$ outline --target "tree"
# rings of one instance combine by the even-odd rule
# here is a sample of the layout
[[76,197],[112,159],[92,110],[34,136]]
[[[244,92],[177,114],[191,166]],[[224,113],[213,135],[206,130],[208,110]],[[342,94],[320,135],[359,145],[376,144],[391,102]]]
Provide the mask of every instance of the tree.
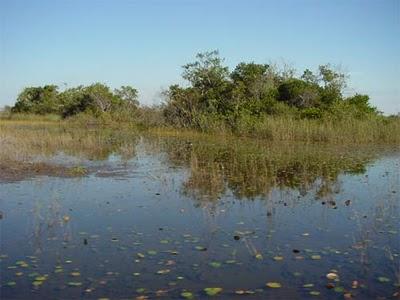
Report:
[[53,113],[59,113],[60,107],[58,101],[58,87],[55,85],[47,85],[43,87],[29,87],[24,89],[19,95],[17,99],[16,103],[12,109],[13,112],[32,113],[40,114]]
[[93,109],[97,112],[104,113],[102,112],[107,112],[111,111],[113,104],[117,104],[117,100],[114,94],[110,91],[109,87],[103,84],[99,83],[95,83],[85,88],[85,92],[86,94],[90,99],[91,104]]
[[376,113],[378,112],[376,108],[376,107],[371,106],[369,102],[369,96],[367,95],[356,94],[356,95],[346,98],[345,101],[354,107],[361,113],[367,114]]
[[116,89],[114,90],[114,94],[122,100],[131,107],[137,108],[138,104],[139,106],[138,95],[138,90],[130,86],[121,86],[120,89]]
[[346,78],[345,74],[333,70],[329,64],[327,65],[323,65],[319,66],[319,79],[322,83],[322,89],[320,93],[321,95],[321,101],[324,105],[328,106],[332,105],[336,101],[341,101],[343,98],[342,94],[343,90],[346,86]]
[[269,88],[273,86],[273,83],[267,75],[267,70],[269,69],[269,65],[265,64],[247,63],[241,62],[243,63],[238,64],[230,76],[235,86],[241,85],[244,87],[245,97],[253,97],[258,99],[262,98]]
[[177,85],[171,85],[168,91],[164,92],[164,96],[167,98],[167,102],[164,107],[163,112],[165,118],[168,123],[181,127],[197,127],[197,114],[200,113],[201,107],[200,109],[198,100],[200,96],[196,88],[182,88]]
[[319,89],[318,85],[304,81],[304,80],[294,78],[284,82],[278,87],[279,95],[279,100],[284,102],[289,105],[294,106],[300,108],[307,108],[319,105],[320,99],[319,93]]
[[244,63],[243,62],[238,64],[230,76],[233,82],[232,96],[231,95],[235,113],[240,114],[244,110],[253,115],[259,115],[266,112],[271,114],[271,105],[276,104],[277,84],[280,79],[274,70],[272,70],[268,64]]
[[229,71],[228,67],[222,65],[223,60],[219,56],[218,51],[213,51],[196,54],[196,62],[187,64],[183,66],[184,70],[182,76],[184,79],[188,80],[192,88],[199,94],[198,105],[201,111],[217,114],[222,113],[228,109],[229,103],[227,103],[228,99],[227,92],[230,84],[228,76],[229,75]]
[[219,56],[219,52],[215,50],[213,51],[196,54],[197,61],[187,64],[183,66],[184,71],[182,77],[190,82],[193,87],[199,89],[203,95],[204,94],[211,89],[219,88],[225,84],[229,73],[229,68],[222,65],[223,60]]
[[313,84],[318,84],[318,80],[317,76],[313,74],[313,72],[308,69],[306,69],[301,77],[305,82]]

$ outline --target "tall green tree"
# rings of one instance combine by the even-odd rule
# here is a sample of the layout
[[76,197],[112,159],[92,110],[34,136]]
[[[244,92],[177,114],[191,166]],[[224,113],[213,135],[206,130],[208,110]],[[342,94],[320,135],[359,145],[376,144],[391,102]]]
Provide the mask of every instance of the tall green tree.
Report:
[[53,113],[59,113],[61,108],[58,99],[58,87],[55,85],[47,85],[43,87],[28,87],[23,90],[18,96],[17,100],[12,110],[13,112],[26,113],[44,114]]

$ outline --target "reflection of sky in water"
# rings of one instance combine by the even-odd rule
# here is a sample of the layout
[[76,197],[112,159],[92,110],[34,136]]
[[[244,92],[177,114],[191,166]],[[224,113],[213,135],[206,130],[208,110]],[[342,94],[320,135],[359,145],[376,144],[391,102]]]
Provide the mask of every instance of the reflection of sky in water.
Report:
[[[271,299],[308,298],[310,290],[320,291],[322,296],[342,300],[343,295],[327,289],[325,274],[336,268],[342,282],[334,284],[351,291],[361,299],[367,299],[392,295],[395,291],[394,284],[399,266],[399,154],[384,156],[369,165],[364,175],[339,175],[336,191],[320,199],[316,199],[317,186],[312,186],[303,197],[296,189],[283,188],[271,190],[268,195],[249,200],[238,200],[228,189],[219,201],[202,201],[183,192],[183,183],[190,175],[189,169],[182,167],[177,168],[168,164],[164,153],[155,154],[139,148],[137,156],[126,164],[127,172],[124,176],[104,177],[93,175],[78,179],[45,178],[0,185],[0,200],[4,218],[1,222],[1,254],[7,254],[1,265],[1,284],[15,280],[17,287],[2,286],[2,296],[8,298],[43,299],[44,295],[55,298],[94,298],[107,297],[118,299],[140,295],[135,289],[146,288],[153,299],[155,290],[168,289],[168,299],[178,298],[182,289],[188,289],[201,296],[201,289],[210,286],[222,286],[225,291],[221,298],[233,300],[236,289],[260,289],[253,298]],[[31,293],[32,272],[50,275],[39,289]],[[16,269],[7,269],[19,260],[27,261],[30,265],[19,278],[15,276]],[[284,285],[282,289],[272,291],[265,287],[267,281],[277,281]],[[365,284],[365,288],[351,289],[353,279]],[[111,165],[124,165],[116,156],[106,162]],[[83,287],[66,287],[69,281],[80,281]],[[77,268],[82,275],[78,278],[71,278],[68,274]],[[385,284],[377,281],[378,276],[387,277],[392,281]],[[55,275],[54,270],[57,264],[62,265],[64,272]],[[141,262],[135,262],[138,251],[146,256]],[[37,263],[29,263],[29,254],[39,257]],[[208,264],[213,261],[220,262],[221,267],[213,268]],[[157,270],[171,270],[167,275],[156,275]],[[302,284],[313,283],[315,288],[305,289]],[[195,251],[195,245],[205,247],[207,251]],[[61,221],[64,214],[71,217],[67,223]],[[273,256],[284,256],[283,261],[274,261]],[[156,256],[148,255],[147,250],[157,250]],[[321,255],[321,260],[312,260],[311,255]],[[259,260],[254,257],[257,252],[264,258]],[[239,235],[242,239],[235,241],[233,235]],[[179,251],[178,255],[170,254],[170,250]],[[344,205],[346,200],[352,200],[349,206]],[[89,293],[83,292],[87,288],[94,289]],[[299,254],[294,254],[293,249],[301,250]],[[142,275],[133,276],[136,271]]]

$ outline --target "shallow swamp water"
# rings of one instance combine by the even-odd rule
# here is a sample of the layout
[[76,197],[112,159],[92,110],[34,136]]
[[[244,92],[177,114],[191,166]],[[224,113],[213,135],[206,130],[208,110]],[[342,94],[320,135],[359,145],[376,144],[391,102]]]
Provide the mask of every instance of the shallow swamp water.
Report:
[[38,160],[58,166],[74,166],[81,176],[63,176],[31,172],[13,179],[6,176],[0,181],[1,273],[1,299],[281,299],[397,299],[400,285],[400,151],[398,147],[308,145],[296,143],[275,144],[243,139],[228,139],[182,136],[139,135],[124,143],[111,139],[105,144],[114,146],[93,152],[62,150],[38,155]]

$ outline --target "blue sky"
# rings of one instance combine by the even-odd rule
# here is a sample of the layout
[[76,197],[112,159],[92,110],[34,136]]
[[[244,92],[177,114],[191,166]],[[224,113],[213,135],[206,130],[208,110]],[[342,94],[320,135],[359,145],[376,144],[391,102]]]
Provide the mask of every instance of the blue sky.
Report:
[[103,82],[113,87],[132,85],[139,89],[141,102],[147,104],[159,103],[161,90],[172,83],[180,82],[181,66],[193,60],[196,53],[217,48],[227,64],[232,68],[240,61],[252,61],[263,63],[284,61],[300,70],[307,68],[315,69],[320,64],[330,63],[341,66],[351,77],[348,93],[360,92],[369,94],[373,104],[386,113],[396,113],[400,111],[400,0],[359,1],[345,0],[329,1],[293,0],[289,1],[243,0],[141,0],[0,0],[0,106],[13,104],[22,87],[57,83],[60,87]]

